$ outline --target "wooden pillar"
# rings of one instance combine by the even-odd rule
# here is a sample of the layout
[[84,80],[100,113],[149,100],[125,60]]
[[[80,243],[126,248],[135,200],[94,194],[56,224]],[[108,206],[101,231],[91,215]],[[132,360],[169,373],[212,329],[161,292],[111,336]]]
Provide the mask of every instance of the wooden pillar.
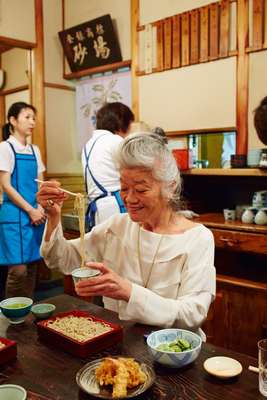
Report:
[[237,0],[237,44],[238,48],[237,63],[237,96],[236,100],[237,134],[237,145],[236,154],[247,154],[248,146],[248,117],[249,75],[249,58],[248,53],[245,52],[248,45],[248,0]]
[[39,146],[42,156],[43,161],[46,165],[46,148],[45,125],[45,100],[44,77],[44,46],[43,23],[43,0],[35,0],[35,16],[36,38],[36,46],[31,52],[31,71],[32,81],[30,85],[31,89],[32,96],[31,100],[33,105],[37,108],[38,113],[36,126],[33,138],[33,143]]
[[138,33],[137,29],[139,26],[139,0],[131,0],[131,49],[132,53],[131,57],[132,61],[131,64],[132,86],[132,109],[135,116],[135,120],[138,121],[139,119],[139,93],[138,78],[136,73],[138,66],[138,54],[139,48],[138,37]]
[[[5,123],[6,122],[5,117],[5,96],[0,94],[0,142],[2,139],[2,127]],[[0,56],[0,68],[1,66],[1,54]]]

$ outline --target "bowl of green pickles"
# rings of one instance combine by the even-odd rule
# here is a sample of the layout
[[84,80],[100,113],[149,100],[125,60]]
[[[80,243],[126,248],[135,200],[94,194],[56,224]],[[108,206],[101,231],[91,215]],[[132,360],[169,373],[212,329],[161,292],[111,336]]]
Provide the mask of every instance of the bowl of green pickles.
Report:
[[33,302],[34,301],[30,298],[26,297],[13,297],[4,300],[0,302],[0,308],[2,312],[3,315],[13,324],[18,324],[24,322],[26,316],[30,313]]
[[149,350],[153,357],[154,361],[169,367],[178,368],[183,367],[193,362],[198,356],[201,350],[202,341],[199,335],[193,332],[182,329],[170,328],[172,329],[164,329],[153,332],[147,337],[147,343]]

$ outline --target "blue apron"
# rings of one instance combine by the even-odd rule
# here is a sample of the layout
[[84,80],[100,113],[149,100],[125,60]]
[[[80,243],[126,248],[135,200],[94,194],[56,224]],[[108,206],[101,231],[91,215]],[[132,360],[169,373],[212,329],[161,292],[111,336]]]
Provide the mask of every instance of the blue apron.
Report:
[[[8,265],[27,264],[41,259],[39,251],[44,228],[44,224],[36,226],[31,224],[31,221],[27,213],[12,202],[4,192],[3,195],[3,202],[0,211],[0,265]],[[22,154],[16,153],[12,144],[8,142],[15,156],[15,164],[13,172],[11,176],[11,184],[24,199],[35,208],[37,208],[36,193],[38,189],[37,183],[33,180],[38,176],[37,160],[32,145],[32,154]]]
[[84,146],[84,153],[86,162],[85,169],[85,179],[86,191],[88,194],[87,175],[88,171],[93,181],[102,193],[99,196],[89,203],[86,213],[86,221],[89,231],[95,226],[95,217],[97,210],[97,206],[96,202],[100,199],[109,196],[114,196],[120,209],[120,213],[124,213],[127,212],[120,195],[120,191],[119,190],[111,192],[107,191],[96,179],[93,174],[89,166],[89,159],[92,151],[97,141],[102,137],[107,134],[103,134],[96,139],[93,144],[87,156],[86,151],[86,146]]

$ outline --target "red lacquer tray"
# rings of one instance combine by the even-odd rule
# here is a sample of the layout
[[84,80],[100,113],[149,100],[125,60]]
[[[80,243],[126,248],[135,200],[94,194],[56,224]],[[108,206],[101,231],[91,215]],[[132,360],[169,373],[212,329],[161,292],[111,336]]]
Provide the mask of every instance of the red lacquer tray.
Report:
[[[72,310],[74,311],[60,313],[46,320],[37,323],[38,337],[46,343],[55,347],[59,347],[73,355],[85,358],[94,353],[96,353],[122,340],[123,330],[121,326],[112,323],[94,316],[86,312],[78,310]],[[48,321],[52,321],[58,318],[62,318],[67,316],[84,317],[90,317],[93,321],[105,323],[106,325],[110,326],[111,330],[93,338],[83,342],[80,342],[61,333],[56,331],[48,326],[47,327]]]
[[1,365],[7,362],[16,358],[17,356],[17,345],[15,341],[0,337],[0,342],[4,344],[6,346],[2,348],[0,348],[0,363]]

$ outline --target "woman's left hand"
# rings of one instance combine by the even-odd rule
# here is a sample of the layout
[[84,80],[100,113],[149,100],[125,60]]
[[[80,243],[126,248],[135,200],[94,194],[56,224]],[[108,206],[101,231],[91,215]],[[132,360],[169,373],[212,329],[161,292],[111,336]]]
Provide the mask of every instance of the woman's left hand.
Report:
[[100,271],[102,275],[84,280],[79,281],[75,286],[75,290],[79,296],[103,296],[111,298],[118,300],[123,300],[128,302],[130,297],[131,293],[132,286],[130,281],[120,276],[112,270],[107,267],[102,263],[92,262],[87,262],[86,266]]

